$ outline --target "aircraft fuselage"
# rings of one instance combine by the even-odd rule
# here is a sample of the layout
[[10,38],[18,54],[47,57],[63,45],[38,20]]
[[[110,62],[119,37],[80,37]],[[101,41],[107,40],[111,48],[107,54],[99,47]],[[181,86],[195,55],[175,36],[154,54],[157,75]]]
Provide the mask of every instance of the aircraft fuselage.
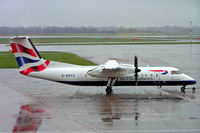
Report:
[[[39,73],[35,72],[30,73],[29,76],[31,76],[41,78],[58,82],[63,83],[74,85],[89,86],[106,86],[108,81],[108,78],[93,77],[89,75],[88,76],[88,71],[95,68],[97,66],[78,66],[74,67],[75,66],[71,67],[53,68],[50,67]],[[197,82],[196,81],[187,75],[181,72],[177,69],[172,67],[140,67],[138,68],[142,71],[138,74],[138,86],[166,86],[187,85],[194,84]],[[127,76],[123,77],[118,77],[116,83],[115,81],[115,86],[134,86],[136,85],[135,80],[135,76],[131,76],[125,77]],[[133,65],[133,69],[134,71],[134,67]]]

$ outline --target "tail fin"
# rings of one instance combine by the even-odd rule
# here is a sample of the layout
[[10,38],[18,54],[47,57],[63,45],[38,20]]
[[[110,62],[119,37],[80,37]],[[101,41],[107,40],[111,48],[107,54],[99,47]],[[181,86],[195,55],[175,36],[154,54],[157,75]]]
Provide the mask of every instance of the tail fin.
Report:
[[25,36],[15,36],[17,37],[12,37],[10,40],[10,44],[13,52],[16,58],[16,60],[18,64],[20,71],[21,74],[27,75],[32,72],[44,71],[43,70],[47,67],[50,62],[49,60],[45,60],[41,57],[39,53],[33,44],[29,37]]

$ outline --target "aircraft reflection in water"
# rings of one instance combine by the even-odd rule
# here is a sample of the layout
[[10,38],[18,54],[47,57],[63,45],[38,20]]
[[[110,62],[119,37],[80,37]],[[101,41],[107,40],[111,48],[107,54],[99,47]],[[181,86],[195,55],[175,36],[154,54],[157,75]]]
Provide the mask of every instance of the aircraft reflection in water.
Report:
[[[126,105],[127,105],[124,100],[121,99],[119,95],[114,95],[110,96],[105,96],[103,100],[102,101],[102,110],[101,114],[104,116],[101,118],[103,122],[110,123],[110,125],[113,125],[113,121],[116,120],[120,120],[122,116],[122,115],[126,117],[127,116],[128,118],[132,118],[132,120],[135,120],[136,127],[138,124],[139,117],[138,106],[138,99],[132,99],[131,102],[131,108],[128,113],[125,106]],[[130,108],[129,106],[128,108]]]
[[31,105],[24,105],[20,107],[20,111],[17,117],[17,119],[12,131],[14,132],[12,133],[25,132],[36,132],[39,128],[42,122],[42,120],[43,116],[47,116],[48,115],[45,110],[40,107],[39,105],[33,104]]
[[[154,113],[161,112],[166,113],[171,112],[171,107],[170,109],[168,105],[173,102],[172,106],[173,110],[175,108],[180,104],[176,104],[183,98],[180,98],[174,95],[175,91],[171,93],[167,93],[163,92],[157,93],[156,94],[149,91],[139,93],[123,94],[119,94],[105,95],[101,93],[97,94],[87,93],[81,92],[79,89],[79,92],[72,94],[65,94],[65,96],[59,96],[53,97],[58,100],[49,102],[49,104],[53,105],[57,108],[58,107],[60,107],[59,103],[62,103],[64,112],[68,112],[68,114],[76,114],[76,117],[83,117],[84,117],[85,122],[88,117],[91,118],[100,119],[103,124],[103,126],[108,127],[106,126],[114,127],[125,120],[128,120],[132,125],[133,126],[143,126],[141,125],[140,124],[140,120],[144,119],[147,116],[149,119],[149,115]],[[83,112],[88,115],[90,115],[86,117],[82,115]],[[73,107],[71,106],[75,107],[70,109],[67,107]],[[116,91],[120,91],[120,88],[119,90]],[[137,92],[139,92],[138,89]],[[154,102],[151,101],[156,101]]]

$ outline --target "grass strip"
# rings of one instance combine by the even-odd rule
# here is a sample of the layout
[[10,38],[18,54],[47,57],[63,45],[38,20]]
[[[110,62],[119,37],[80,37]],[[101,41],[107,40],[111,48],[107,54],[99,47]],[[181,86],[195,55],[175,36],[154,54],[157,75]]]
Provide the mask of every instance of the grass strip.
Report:
[[[87,66],[92,65],[96,65],[92,62],[87,60],[76,55],[71,53],[61,52],[40,52],[41,55],[44,59],[49,60],[60,62],[73,64],[78,65]],[[14,54],[10,54],[7,52],[0,52],[0,68],[18,68],[18,67]]]
[[[59,43],[76,42],[137,42],[146,41],[144,42],[149,41],[174,41],[174,38],[173,40],[169,39],[158,39],[154,38],[150,39],[150,38],[134,40],[134,37],[130,38],[129,37],[125,38],[111,38],[107,37],[99,38],[91,38],[93,37],[85,38],[74,37],[70,38],[32,38],[30,39],[34,42],[32,43]],[[0,44],[7,44],[9,43],[9,39],[7,38],[0,38]]]
[[[60,45],[78,45],[76,46],[81,45],[186,45],[184,44],[188,45],[191,45],[191,42],[158,42],[160,43],[152,42],[153,43],[149,42],[144,42],[144,43],[142,42],[138,43],[140,42],[136,43],[137,42],[131,43],[122,43],[124,42],[120,43],[113,43],[115,42],[109,43],[103,43],[105,42],[99,43],[91,43],[87,44],[83,43],[74,43],[76,42],[69,44],[62,43],[58,43],[54,44],[56,43],[50,44],[52,43],[48,44],[44,43],[43,45],[43,43],[39,44],[35,44],[35,45],[39,46],[43,46],[47,45],[45,46],[53,45],[51,46]],[[200,42],[192,42],[192,44],[200,44]]]

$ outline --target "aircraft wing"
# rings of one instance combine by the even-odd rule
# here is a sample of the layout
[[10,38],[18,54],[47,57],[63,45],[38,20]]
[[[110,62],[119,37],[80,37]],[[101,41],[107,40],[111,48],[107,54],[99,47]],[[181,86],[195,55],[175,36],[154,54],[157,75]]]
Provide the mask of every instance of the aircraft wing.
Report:
[[95,68],[88,71],[88,75],[95,77],[109,78],[110,77],[123,77],[134,76],[134,67],[131,65],[120,64],[115,60],[108,60],[104,65],[100,65]]
[[120,70],[121,69],[119,63],[115,60],[108,60],[103,67],[104,72],[105,71],[108,70],[112,70],[110,71],[115,70]]

